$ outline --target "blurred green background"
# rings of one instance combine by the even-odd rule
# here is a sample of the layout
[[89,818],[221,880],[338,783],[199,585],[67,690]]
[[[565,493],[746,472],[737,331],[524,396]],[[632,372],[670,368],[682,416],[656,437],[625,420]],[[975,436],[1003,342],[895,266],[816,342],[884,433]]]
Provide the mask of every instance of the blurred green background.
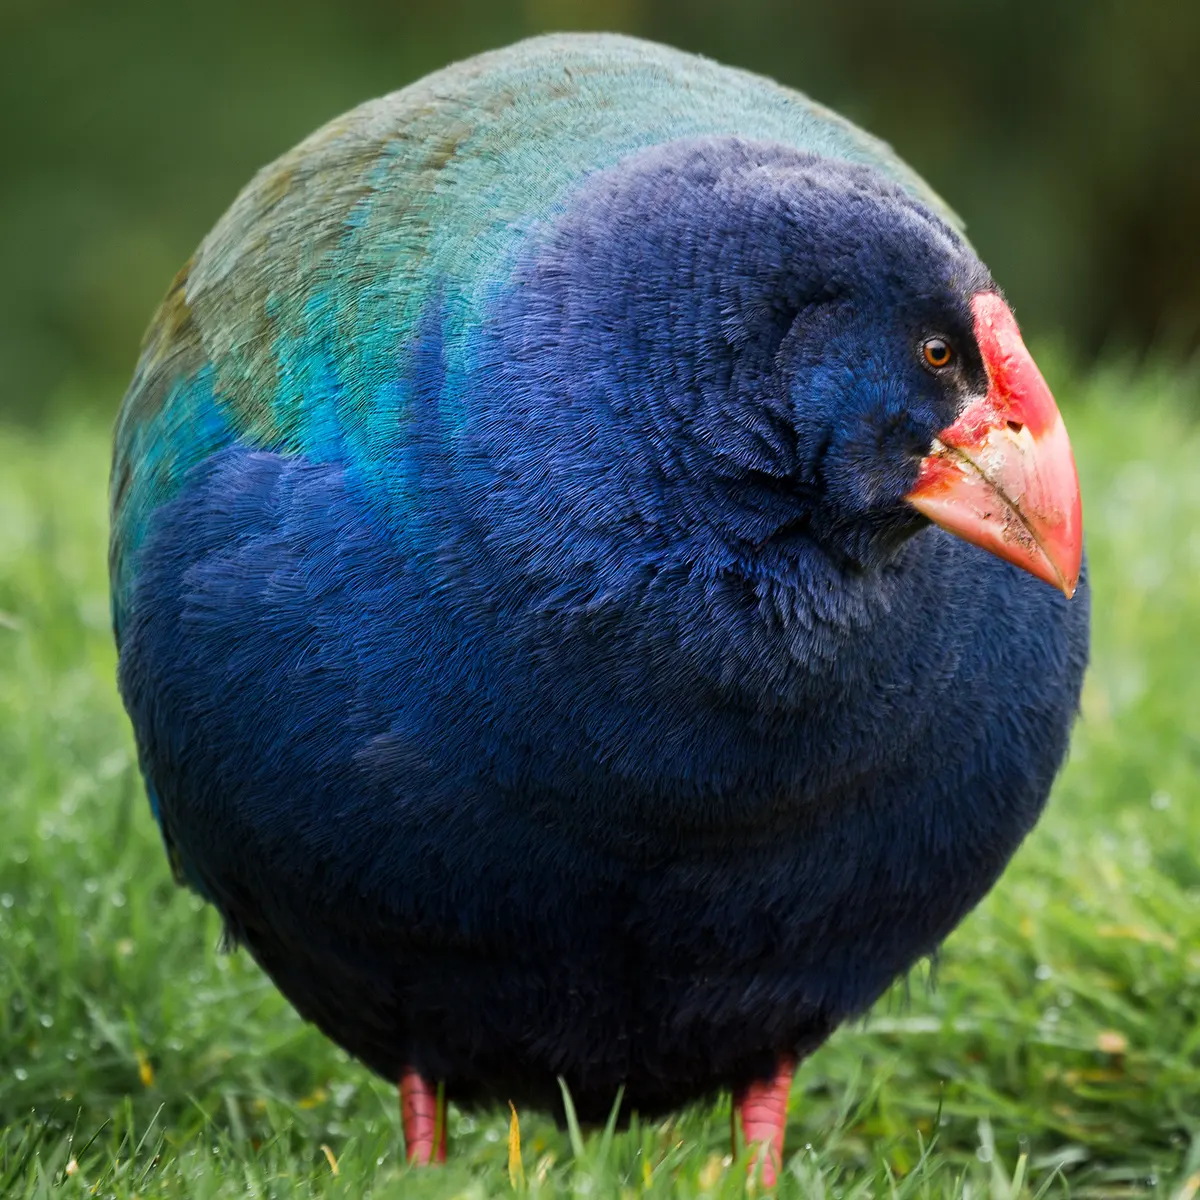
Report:
[[0,415],[33,420],[83,395],[108,404],[132,368],[141,331],[174,272],[254,170],[336,113],[460,57],[547,29],[617,29],[664,41],[772,75],[826,102],[892,143],[965,216],[972,239],[1010,296],[1028,333],[1062,337],[1077,358],[1126,349],[1190,356],[1200,344],[1200,4],[1195,0],[437,0],[209,0],[205,3],[128,0],[0,0]]

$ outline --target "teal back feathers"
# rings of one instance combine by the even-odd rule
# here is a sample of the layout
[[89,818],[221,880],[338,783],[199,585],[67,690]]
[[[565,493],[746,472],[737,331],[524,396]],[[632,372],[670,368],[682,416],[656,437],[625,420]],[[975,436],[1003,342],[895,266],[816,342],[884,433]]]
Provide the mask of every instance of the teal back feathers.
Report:
[[313,459],[370,463],[371,484],[392,519],[401,520],[406,500],[405,417],[414,335],[435,304],[445,362],[444,417],[452,429],[457,411],[468,403],[471,338],[490,290],[504,280],[521,245],[580,180],[644,146],[709,133],[739,135],[877,167],[954,223],[943,202],[883,144],[810,99],[763,78],[670,49],[621,36],[554,35],[467,60],[339,117],[257,174],[178,274],[149,331],[117,425],[112,488],[114,613],[118,627],[131,582],[131,565],[151,511],[175,495],[190,468],[230,441],[301,454]]

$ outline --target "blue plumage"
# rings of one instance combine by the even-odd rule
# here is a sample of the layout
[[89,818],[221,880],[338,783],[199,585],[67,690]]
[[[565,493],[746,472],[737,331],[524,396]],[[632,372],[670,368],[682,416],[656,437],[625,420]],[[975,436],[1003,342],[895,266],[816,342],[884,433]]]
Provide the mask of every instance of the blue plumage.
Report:
[[[1087,654],[1087,582],[1072,602],[1014,566],[933,526],[905,500],[933,443],[992,374],[974,339],[971,297],[996,287],[939,204],[881,148],[857,162],[827,141],[878,146],[809,105],[803,120],[830,122],[820,154],[778,116],[768,138],[760,111],[791,93],[706,63],[694,71],[721,79],[724,129],[711,129],[678,73],[637,100],[633,133],[594,125],[580,146],[518,90],[524,163],[561,155],[574,175],[498,180],[489,167],[511,147],[483,114],[469,131],[458,110],[490,79],[502,93],[507,59],[491,58],[441,84],[432,117],[446,165],[470,143],[480,165],[456,167],[457,209],[429,182],[445,220],[418,254],[383,184],[405,148],[362,157],[362,129],[379,132],[382,109],[334,127],[244,196],[168,297],[125,405],[114,463],[114,592],[122,688],[165,835],[184,870],[303,1014],[388,1078],[414,1067],[459,1100],[511,1099],[555,1108],[562,1074],[584,1119],[604,1118],[620,1086],[630,1107],[653,1113],[770,1075],[779,1061],[807,1053],[942,939],[987,890],[1037,817],[1065,751]],[[669,52],[618,39],[554,39],[510,52],[544,81],[629,96],[631,71]],[[929,371],[913,348],[932,330],[960,348],[953,376]]]

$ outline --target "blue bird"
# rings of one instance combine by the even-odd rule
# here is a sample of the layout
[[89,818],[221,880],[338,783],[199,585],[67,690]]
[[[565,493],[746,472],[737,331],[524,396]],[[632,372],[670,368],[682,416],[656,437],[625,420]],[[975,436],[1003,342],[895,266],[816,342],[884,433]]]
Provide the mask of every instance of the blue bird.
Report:
[[760,1145],[768,1180],[779,1164],[792,1068],[942,940],[989,889],[1038,817],[1066,749],[1088,653],[1088,606],[1078,482],[1064,423],[997,287],[944,204],[888,148],[829,111],[770,81],[652,44],[616,36],[552,36],[458,64],[335,120],[256,175],[179,273],[150,328],[117,424],[111,486],[111,582],[120,681],[152,807],[177,875],[206,897],[302,1016],[399,1088],[409,1157],[421,1163],[445,1157],[445,1097],[467,1105],[509,1100],[559,1111],[561,1076],[583,1121],[604,1120],[622,1089],[624,1108],[654,1116],[727,1088],[745,1140]]

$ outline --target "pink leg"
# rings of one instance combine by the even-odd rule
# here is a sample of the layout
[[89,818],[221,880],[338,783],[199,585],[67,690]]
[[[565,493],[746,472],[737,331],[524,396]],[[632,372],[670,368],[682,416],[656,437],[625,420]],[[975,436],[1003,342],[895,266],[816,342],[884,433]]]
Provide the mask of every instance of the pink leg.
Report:
[[446,1158],[446,1107],[444,1099],[439,1099],[437,1088],[431,1087],[417,1071],[410,1068],[403,1073],[399,1086],[402,1123],[405,1139],[407,1161],[419,1165],[442,1164]]
[[761,1168],[762,1183],[769,1188],[776,1184],[778,1171],[782,1164],[787,1104],[795,1064],[789,1060],[783,1060],[773,1079],[753,1084],[734,1097],[732,1120],[733,1145],[735,1154],[738,1148],[738,1128],[739,1122],[745,1143],[754,1155],[756,1162],[764,1146],[766,1151]]

